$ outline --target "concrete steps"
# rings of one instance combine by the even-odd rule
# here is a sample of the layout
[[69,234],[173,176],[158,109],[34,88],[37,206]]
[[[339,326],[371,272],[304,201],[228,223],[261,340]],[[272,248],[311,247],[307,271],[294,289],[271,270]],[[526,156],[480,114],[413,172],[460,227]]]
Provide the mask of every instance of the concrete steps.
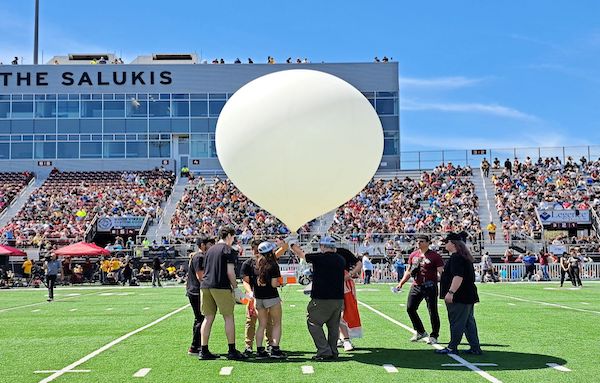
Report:
[[150,241],[155,240],[159,243],[161,238],[169,235],[171,231],[170,222],[175,212],[177,204],[181,199],[185,192],[185,189],[188,184],[188,179],[178,177],[174,186],[173,191],[163,207],[163,213],[159,220],[150,226],[147,232],[147,236]]
[[15,199],[10,206],[6,209],[4,211],[0,217],[0,227],[5,226],[23,207],[28,200],[32,193],[37,189],[44,183],[47,178],[47,175],[36,175],[36,176]]

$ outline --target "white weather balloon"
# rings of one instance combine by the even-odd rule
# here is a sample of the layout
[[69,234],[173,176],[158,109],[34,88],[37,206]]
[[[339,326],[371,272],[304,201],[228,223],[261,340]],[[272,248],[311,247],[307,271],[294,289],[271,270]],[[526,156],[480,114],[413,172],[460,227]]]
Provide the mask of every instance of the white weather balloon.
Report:
[[228,100],[219,117],[216,129],[216,151],[221,164],[230,179],[249,199],[281,220],[294,232],[307,222],[342,205],[362,190],[377,170],[383,153],[383,133],[379,118],[368,100],[354,87],[338,77],[318,71],[298,69],[276,72],[260,77],[243,86]]

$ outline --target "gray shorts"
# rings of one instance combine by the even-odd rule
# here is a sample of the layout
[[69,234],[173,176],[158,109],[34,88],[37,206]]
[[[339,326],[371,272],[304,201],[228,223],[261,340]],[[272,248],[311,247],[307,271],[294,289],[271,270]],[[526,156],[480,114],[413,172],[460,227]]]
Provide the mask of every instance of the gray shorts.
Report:
[[281,298],[279,297],[275,297],[277,298],[259,299],[255,299],[255,305],[256,309],[268,309],[274,306],[280,302],[281,302]]

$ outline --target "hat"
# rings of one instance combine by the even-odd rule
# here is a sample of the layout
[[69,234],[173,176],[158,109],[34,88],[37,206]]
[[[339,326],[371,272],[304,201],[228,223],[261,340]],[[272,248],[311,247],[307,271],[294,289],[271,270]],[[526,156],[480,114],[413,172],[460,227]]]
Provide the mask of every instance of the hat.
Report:
[[335,239],[329,236],[326,236],[322,237],[319,243],[321,245],[328,247],[335,248],[336,246],[336,244]]
[[422,239],[428,242],[429,244],[430,240],[429,236],[422,234],[420,234],[416,236],[415,239]]
[[266,241],[261,243],[260,244],[258,247],[258,252],[262,254],[265,254],[273,251],[276,247],[273,243]]
[[441,241],[445,243],[452,240],[461,241],[465,242],[466,240],[466,236],[464,232],[462,233],[457,233],[451,232],[447,234],[447,236]]

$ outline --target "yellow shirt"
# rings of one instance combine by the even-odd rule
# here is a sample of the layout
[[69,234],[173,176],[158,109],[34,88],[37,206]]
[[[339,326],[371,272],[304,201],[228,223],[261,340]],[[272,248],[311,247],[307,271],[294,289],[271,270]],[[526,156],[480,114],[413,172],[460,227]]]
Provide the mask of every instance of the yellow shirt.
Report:
[[487,230],[490,232],[495,232],[496,230],[496,225],[492,223],[491,223],[487,225]]
[[110,265],[111,269],[112,270],[116,270],[120,269],[121,265],[120,261],[116,260],[115,261],[111,261]]
[[177,269],[173,266],[169,266],[171,267],[167,267],[167,270],[169,274],[174,274],[176,270]]
[[101,269],[103,272],[107,272],[109,271],[111,266],[110,261],[106,260],[104,261],[103,261],[101,265]]
[[23,272],[27,274],[31,274],[32,266],[33,265],[31,260],[27,259],[23,264],[22,266]]

